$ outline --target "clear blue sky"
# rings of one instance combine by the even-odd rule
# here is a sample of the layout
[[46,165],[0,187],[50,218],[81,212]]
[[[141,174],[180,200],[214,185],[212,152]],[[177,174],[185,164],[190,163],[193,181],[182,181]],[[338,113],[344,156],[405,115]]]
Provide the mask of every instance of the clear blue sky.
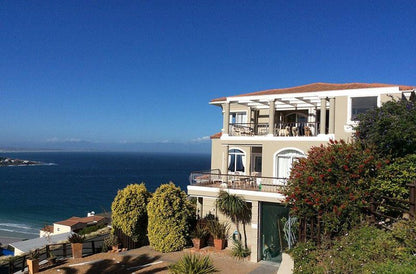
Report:
[[[154,143],[170,143],[193,144],[221,129],[221,110],[207,104],[213,98],[265,89],[287,87],[316,82],[375,82],[410,85],[416,85],[416,1],[153,1],[0,1],[0,147],[56,147],[65,143],[84,143],[85,147],[101,144],[117,149],[121,144]],[[196,148],[208,151],[209,141],[205,140],[205,145]]]

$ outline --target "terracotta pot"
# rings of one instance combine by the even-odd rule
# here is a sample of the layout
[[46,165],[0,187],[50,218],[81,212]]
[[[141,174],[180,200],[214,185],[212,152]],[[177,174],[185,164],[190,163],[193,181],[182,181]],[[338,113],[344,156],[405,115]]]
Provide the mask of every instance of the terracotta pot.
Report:
[[72,253],[74,259],[78,258],[82,258],[83,244],[81,243],[71,243]]
[[225,240],[223,239],[214,239],[214,246],[216,250],[221,250],[225,248]]
[[199,238],[193,238],[192,240],[194,248],[198,250],[206,245],[204,245],[204,240]]
[[27,259],[27,261],[26,261],[28,266],[29,274],[38,273],[39,271],[39,260],[37,259]]

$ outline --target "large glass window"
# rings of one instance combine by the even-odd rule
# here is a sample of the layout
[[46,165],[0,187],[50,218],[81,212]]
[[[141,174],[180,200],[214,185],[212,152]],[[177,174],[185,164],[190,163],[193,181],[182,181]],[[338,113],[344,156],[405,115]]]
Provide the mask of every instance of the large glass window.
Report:
[[294,162],[301,158],[305,157],[306,156],[302,153],[298,151],[294,150],[285,150],[281,152],[275,157],[277,157],[276,161],[277,165],[277,177],[280,178],[288,178],[290,174],[291,169]]
[[235,124],[246,123],[246,113],[244,112],[231,112],[230,115],[230,122],[231,124]]
[[232,172],[244,172],[245,170],[244,164],[245,160],[245,156],[244,152],[238,149],[230,149],[229,152],[229,165],[228,170]]
[[372,96],[370,97],[357,97],[351,98],[351,121],[355,121],[359,119],[357,119],[357,115],[365,112],[369,110],[377,107],[377,96]]

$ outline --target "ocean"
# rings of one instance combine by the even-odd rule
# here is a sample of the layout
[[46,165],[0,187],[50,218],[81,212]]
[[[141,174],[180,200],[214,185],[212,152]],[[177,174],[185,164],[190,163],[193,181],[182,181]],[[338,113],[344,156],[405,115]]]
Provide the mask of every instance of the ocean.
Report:
[[204,154],[121,153],[87,152],[37,152],[25,153],[0,153],[1,156],[42,162],[46,165],[26,166],[0,167],[0,237],[34,238],[39,237],[39,229],[48,224],[75,216],[86,216],[88,212],[94,211],[97,213],[110,211],[111,204],[118,190],[124,188],[127,184],[145,182],[147,189],[152,192],[161,184],[172,181],[184,191],[189,183],[188,179],[191,171],[200,170],[206,170],[210,168],[210,154]]

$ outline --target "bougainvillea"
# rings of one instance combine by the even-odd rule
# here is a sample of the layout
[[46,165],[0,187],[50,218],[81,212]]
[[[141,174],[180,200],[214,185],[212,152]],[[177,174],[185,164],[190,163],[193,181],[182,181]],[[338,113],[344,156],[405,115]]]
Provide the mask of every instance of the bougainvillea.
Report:
[[307,158],[300,159],[293,167],[285,191],[287,197],[287,201],[291,206],[291,214],[301,217],[314,217],[319,216],[323,222],[323,233],[331,235],[335,235],[344,230],[349,228],[358,222],[361,216],[361,209],[368,206],[368,199],[371,194],[368,190],[372,180],[376,176],[378,169],[382,168],[385,163],[377,159],[372,152],[368,149],[363,150],[355,144],[350,144],[343,141],[333,141],[331,140],[329,144],[311,148]]

